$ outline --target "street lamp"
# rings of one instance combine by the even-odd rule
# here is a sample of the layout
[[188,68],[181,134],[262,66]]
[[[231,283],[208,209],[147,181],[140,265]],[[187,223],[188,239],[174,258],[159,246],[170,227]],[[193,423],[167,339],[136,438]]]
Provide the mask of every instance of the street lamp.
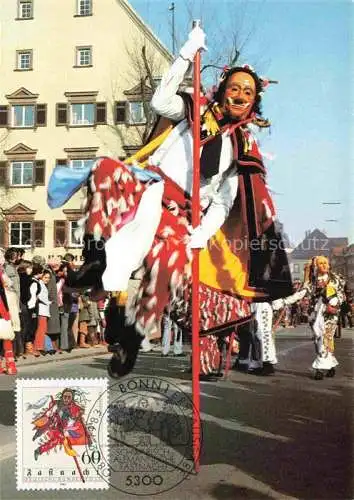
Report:
[[169,8],[169,12],[170,10],[172,14],[172,52],[174,56],[175,54],[175,4],[176,3],[172,2]]

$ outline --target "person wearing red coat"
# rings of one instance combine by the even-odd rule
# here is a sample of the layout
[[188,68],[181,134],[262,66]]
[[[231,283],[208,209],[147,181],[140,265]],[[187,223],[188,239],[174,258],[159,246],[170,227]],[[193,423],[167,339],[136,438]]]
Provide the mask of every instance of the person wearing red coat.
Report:
[[[6,323],[2,321],[0,323],[0,340],[2,343],[2,353],[0,367],[0,373],[11,375],[17,374],[17,370],[14,358],[13,347],[12,340],[3,338],[4,336]],[[11,328],[11,319],[5,292],[4,277],[2,270],[0,268],[0,319],[4,320],[9,323],[9,328]],[[5,368],[3,365],[3,360],[5,360]]]

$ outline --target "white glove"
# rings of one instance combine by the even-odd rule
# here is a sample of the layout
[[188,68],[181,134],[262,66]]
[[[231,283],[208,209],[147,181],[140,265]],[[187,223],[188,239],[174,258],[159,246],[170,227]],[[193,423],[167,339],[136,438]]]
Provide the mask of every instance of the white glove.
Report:
[[278,299],[273,301],[272,301],[271,305],[273,310],[276,311],[277,311],[283,308],[285,304],[283,299]]
[[195,26],[189,34],[187,42],[183,46],[180,50],[180,56],[184,59],[193,62],[196,52],[201,49],[207,50],[205,43],[205,38],[206,36],[203,30],[199,26]]
[[205,234],[205,230],[204,232],[203,229],[200,225],[195,228],[193,228],[191,234],[190,239],[188,243],[188,247],[192,249],[201,249],[206,247],[207,245],[208,239]]

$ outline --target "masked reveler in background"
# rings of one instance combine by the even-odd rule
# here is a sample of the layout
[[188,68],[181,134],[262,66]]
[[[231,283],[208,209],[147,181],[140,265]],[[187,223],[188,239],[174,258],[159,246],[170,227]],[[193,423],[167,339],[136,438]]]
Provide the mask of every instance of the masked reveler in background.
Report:
[[[78,273],[69,277],[69,285],[76,287],[92,286],[109,291],[126,290],[132,272],[143,266],[143,279],[127,317],[126,327],[118,329],[113,306],[107,318],[106,338],[114,355],[110,373],[118,376],[129,372],[134,365],[142,338],[159,332],[161,319],[165,306],[177,302],[185,283],[190,277],[191,248],[200,248],[200,279],[202,284],[201,331],[250,315],[249,305],[253,300],[267,301],[287,296],[293,292],[286,255],[274,226],[275,210],[265,182],[266,173],[258,147],[248,125],[268,126],[268,122],[261,117],[261,95],[267,83],[248,66],[226,69],[217,90],[201,111],[201,225],[191,230],[191,201],[193,166],[193,96],[178,91],[198,50],[205,49],[205,33],[196,26],[169,71],[164,75],[151,101],[151,107],[160,118],[152,134],[152,140],[137,156],[140,163],[146,158],[144,169],[130,161],[122,162],[107,158],[98,159],[90,174],[88,184],[89,194],[85,213],[84,265]],[[48,195],[56,197],[53,188]]]
[[345,282],[343,278],[330,270],[329,262],[327,258],[323,256],[317,256],[312,259],[312,262],[305,267],[305,278],[303,287],[294,294],[284,299],[276,300],[273,304],[273,309],[279,309],[285,305],[289,305],[301,300],[307,295],[310,299],[309,323],[313,332],[314,341],[316,356],[312,366],[315,371],[315,379],[323,380],[325,373],[327,377],[335,377],[335,367],[339,364],[334,355],[334,337],[337,326],[341,303],[344,301],[344,290]]

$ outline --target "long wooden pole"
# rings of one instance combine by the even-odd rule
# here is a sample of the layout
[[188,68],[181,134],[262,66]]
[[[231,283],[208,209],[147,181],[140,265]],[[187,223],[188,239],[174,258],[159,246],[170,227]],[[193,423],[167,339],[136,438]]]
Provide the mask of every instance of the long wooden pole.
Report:
[[[193,249],[192,270],[192,389],[193,411],[193,456],[195,471],[199,473],[200,461],[201,430],[200,425],[200,384],[199,380],[200,360],[199,330],[200,322],[199,297],[199,249]],[[193,85],[194,89],[193,146],[193,179],[192,202],[192,227],[195,228],[200,224],[200,52],[198,51],[195,56],[194,63],[194,72]],[[200,25],[200,21],[193,21],[193,27]]]

